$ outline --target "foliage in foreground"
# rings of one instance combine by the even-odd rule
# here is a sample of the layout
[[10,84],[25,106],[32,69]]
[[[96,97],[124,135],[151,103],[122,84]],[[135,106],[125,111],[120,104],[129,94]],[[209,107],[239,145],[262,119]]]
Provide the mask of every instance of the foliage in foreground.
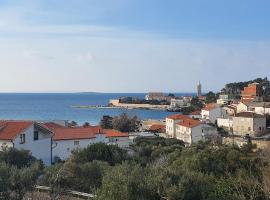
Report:
[[7,164],[7,158],[15,153],[10,151],[0,155],[0,185],[1,199],[14,199],[18,200],[22,199],[25,193],[31,191],[36,183],[52,187],[51,195],[51,199],[57,199],[68,191],[73,190],[95,194],[97,200],[194,200],[214,200],[219,199],[224,200],[245,199],[260,200],[269,199],[270,191],[270,153],[265,152],[253,153],[249,147],[239,148],[231,146],[212,146],[203,142],[189,147],[184,147],[182,142],[174,139],[154,138],[137,138],[133,147],[133,151],[129,154],[116,146],[107,146],[103,144],[95,144],[79,151],[75,151],[69,160],[46,168],[43,173],[42,179],[38,178],[42,170],[40,162],[34,161],[29,165],[21,164],[33,159],[30,154],[23,154],[25,159]]
[[0,199],[7,200],[5,199],[14,200],[19,200],[23,199],[24,195],[28,192],[32,191],[41,172],[43,167],[41,163],[34,158],[28,151],[21,150],[21,151],[13,149],[7,149],[4,151],[0,152]]

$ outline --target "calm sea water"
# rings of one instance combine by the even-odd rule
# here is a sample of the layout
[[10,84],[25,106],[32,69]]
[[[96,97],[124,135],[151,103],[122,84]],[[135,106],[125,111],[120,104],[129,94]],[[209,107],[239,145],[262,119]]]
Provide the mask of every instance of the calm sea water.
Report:
[[[124,109],[84,109],[71,107],[78,105],[82,106],[93,105],[107,105],[110,99],[117,98],[121,96],[134,96],[144,98],[145,94],[143,93],[133,94],[124,93],[126,94],[112,93],[65,93],[52,94],[46,93],[31,94],[23,93],[2,93],[0,96],[0,119],[18,119],[41,120],[53,120],[57,119],[75,121],[81,124],[81,123],[88,122],[93,125],[98,124],[103,115],[108,115],[115,116],[124,112],[130,115],[136,115],[142,119],[162,119],[171,113],[165,111],[151,110],[138,110],[132,109],[128,110]],[[191,94],[180,94],[183,95],[193,95]]]

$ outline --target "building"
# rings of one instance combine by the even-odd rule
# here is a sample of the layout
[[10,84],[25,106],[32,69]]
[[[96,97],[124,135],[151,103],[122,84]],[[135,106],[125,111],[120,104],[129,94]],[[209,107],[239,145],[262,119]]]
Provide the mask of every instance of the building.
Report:
[[237,112],[237,107],[231,104],[232,105],[224,106],[222,108],[222,113],[223,113],[227,116],[232,116],[236,114]]
[[154,124],[149,128],[149,132],[156,133],[165,133],[166,131],[166,125],[158,124]]
[[0,121],[0,150],[7,148],[15,148],[20,150],[24,149],[25,150],[29,150],[35,158],[42,160],[45,165],[51,165],[52,159],[52,138],[53,134],[52,131],[47,128],[41,124],[33,121],[13,121],[10,120],[6,121]]
[[197,119],[201,119],[201,110],[196,110],[198,111],[191,112],[189,115],[190,118]]
[[197,96],[200,97],[202,96],[202,86],[199,80],[199,83],[197,85]]
[[249,84],[246,88],[245,86],[242,92],[241,90],[241,102],[246,103],[248,103],[254,101],[262,101],[262,93],[263,95],[262,89],[260,84],[256,83],[253,83]]
[[185,107],[190,106],[190,101],[186,98],[173,98],[172,100],[171,98],[170,108],[172,109],[181,108]]
[[229,118],[218,118],[217,121],[217,126],[224,129],[224,130],[229,131],[231,132],[233,129],[233,121],[232,117],[227,117]]
[[170,102],[170,101],[172,97],[168,96],[167,97],[164,93],[160,92],[150,92],[145,96],[145,100],[154,101],[165,101]]
[[179,140],[182,140],[185,144],[189,145],[193,143],[195,143],[201,140],[203,140],[202,129],[202,124],[200,121],[192,119],[184,119],[176,124],[176,131],[175,138]]
[[217,99],[217,104],[221,105],[225,105],[229,104],[232,100],[233,99],[229,96],[231,95],[225,94],[220,94],[219,97],[219,99]]
[[128,148],[130,144],[129,135],[128,133],[124,133],[113,129],[104,129],[103,128],[102,133],[104,133],[106,138],[108,139],[107,144],[111,145],[115,145],[121,148]]
[[[65,160],[70,157],[70,156],[72,152],[73,151],[77,149],[85,148],[89,145],[100,142],[107,143],[106,135],[102,132],[100,127],[98,126],[91,126],[87,127],[78,127],[70,128],[64,127],[58,128],[54,128],[50,129],[52,130],[54,134],[53,139],[52,152],[54,160],[57,157],[63,160]],[[48,126],[48,124],[45,125]]]
[[249,104],[249,111],[252,111],[256,113],[257,114],[266,115],[270,115],[270,102],[253,102]]
[[201,112],[201,116],[202,120],[208,122],[212,123],[216,123],[217,118],[221,117],[222,115],[222,110],[220,106],[214,103],[209,103],[211,104],[206,104],[202,110]]
[[186,119],[190,119],[190,117],[185,115],[179,114],[174,114],[176,115],[171,115],[166,118],[166,137],[171,138],[176,138],[176,124],[180,122],[181,122]]
[[251,136],[259,136],[264,134],[265,132],[266,134],[266,120],[265,116],[261,115],[251,112],[243,112],[236,114],[233,118],[233,133],[236,135],[244,136],[248,134]]
[[247,102],[243,103],[245,102],[239,102],[236,107],[236,111],[237,113],[246,112],[249,110],[248,103]]

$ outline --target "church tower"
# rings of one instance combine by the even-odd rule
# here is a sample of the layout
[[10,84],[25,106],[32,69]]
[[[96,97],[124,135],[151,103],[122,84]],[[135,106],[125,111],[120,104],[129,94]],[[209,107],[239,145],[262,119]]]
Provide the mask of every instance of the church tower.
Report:
[[199,82],[197,85],[197,95],[198,97],[202,96],[202,87],[200,81]]

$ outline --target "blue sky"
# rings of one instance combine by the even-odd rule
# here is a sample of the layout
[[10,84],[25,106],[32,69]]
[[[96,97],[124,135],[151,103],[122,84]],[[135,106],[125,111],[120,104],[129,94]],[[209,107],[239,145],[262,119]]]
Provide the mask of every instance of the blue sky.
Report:
[[87,91],[110,92],[142,92],[153,91],[176,92],[193,92],[197,81],[201,80],[205,92],[210,90],[217,91],[223,87],[226,82],[248,80],[253,78],[269,76],[270,52],[270,0],[136,0],[20,0],[6,1],[0,0],[0,65],[2,77],[0,83],[0,92],[74,92]]

